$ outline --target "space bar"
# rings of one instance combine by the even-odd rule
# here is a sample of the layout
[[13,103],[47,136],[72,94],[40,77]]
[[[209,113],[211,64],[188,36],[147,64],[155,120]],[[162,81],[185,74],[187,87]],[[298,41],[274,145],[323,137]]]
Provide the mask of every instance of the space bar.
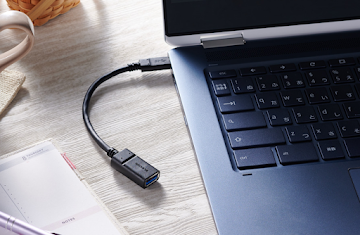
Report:
[[254,147],[262,146],[266,146],[279,144],[283,144],[285,143],[285,139],[282,130],[279,128],[273,128],[269,129],[261,129],[251,130],[232,132],[228,133],[228,135],[230,142],[232,148],[234,149]]

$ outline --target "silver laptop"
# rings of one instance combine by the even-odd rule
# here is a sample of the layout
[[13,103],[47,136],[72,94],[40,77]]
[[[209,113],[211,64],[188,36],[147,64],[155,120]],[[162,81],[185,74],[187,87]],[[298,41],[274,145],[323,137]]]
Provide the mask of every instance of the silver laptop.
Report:
[[176,86],[213,215],[219,234],[360,234],[360,55],[360,0],[331,1],[325,0],[280,1],[244,0],[163,0],[165,35],[166,42],[177,47],[169,52]]

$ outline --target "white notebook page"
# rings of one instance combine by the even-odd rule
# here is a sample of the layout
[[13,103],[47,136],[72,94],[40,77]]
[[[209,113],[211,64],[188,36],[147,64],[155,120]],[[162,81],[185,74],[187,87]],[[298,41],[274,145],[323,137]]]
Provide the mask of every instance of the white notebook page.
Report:
[[[95,199],[51,142],[47,141],[4,159],[0,160],[0,210],[16,218],[40,228],[44,230],[58,233],[62,235],[97,235],[101,234],[112,235],[116,235],[121,234],[117,228],[107,216]],[[4,230],[0,228],[0,234],[5,234]]]

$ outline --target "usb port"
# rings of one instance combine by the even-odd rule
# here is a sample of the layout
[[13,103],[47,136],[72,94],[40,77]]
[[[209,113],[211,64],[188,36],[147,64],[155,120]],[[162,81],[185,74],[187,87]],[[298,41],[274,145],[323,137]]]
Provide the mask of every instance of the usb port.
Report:
[[157,178],[158,180],[159,173],[154,174],[153,176],[146,180],[145,186],[147,187],[153,183],[156,182]]

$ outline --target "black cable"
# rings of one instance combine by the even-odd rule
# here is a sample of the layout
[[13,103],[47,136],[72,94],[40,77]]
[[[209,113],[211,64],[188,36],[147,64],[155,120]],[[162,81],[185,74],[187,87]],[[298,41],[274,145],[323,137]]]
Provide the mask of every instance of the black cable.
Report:
[[125,149],[119,152],[116,149],[109,146],[101,139],[94,129],[90,121],[89,114],[89,104],[94,91],[104,82],[115,76],[125,72],[138,70],[147,71],[151,71],[171,68],[169,59],[166,57],[162,57],[158,58],[155,58],[140,60],[139,63],[129,64],[128,66],[120,68],[98,79],[90,86],[85,95],[82,108],[83,119],[88,132],[95,141],[107,154],[111,159],[111,166],[125,175],[136,183],[145,188],[156,182],[159,178],[160,172],[155,168],[127,149]]
[[95,131],[90,121],[88,113],[89,105],[91,97],[93,94],[96,88],[109,79],[117,75],[125,72],[130,71],[140,70],[140,64],[130,64],[130,65],[118,69],[98,79],[89,87],[84,99],[82,110],[84,122],[87,129],[90,134],[96,142],[107,154],[110,158],[113,155],[111,150],[113,149],[104,142]]

